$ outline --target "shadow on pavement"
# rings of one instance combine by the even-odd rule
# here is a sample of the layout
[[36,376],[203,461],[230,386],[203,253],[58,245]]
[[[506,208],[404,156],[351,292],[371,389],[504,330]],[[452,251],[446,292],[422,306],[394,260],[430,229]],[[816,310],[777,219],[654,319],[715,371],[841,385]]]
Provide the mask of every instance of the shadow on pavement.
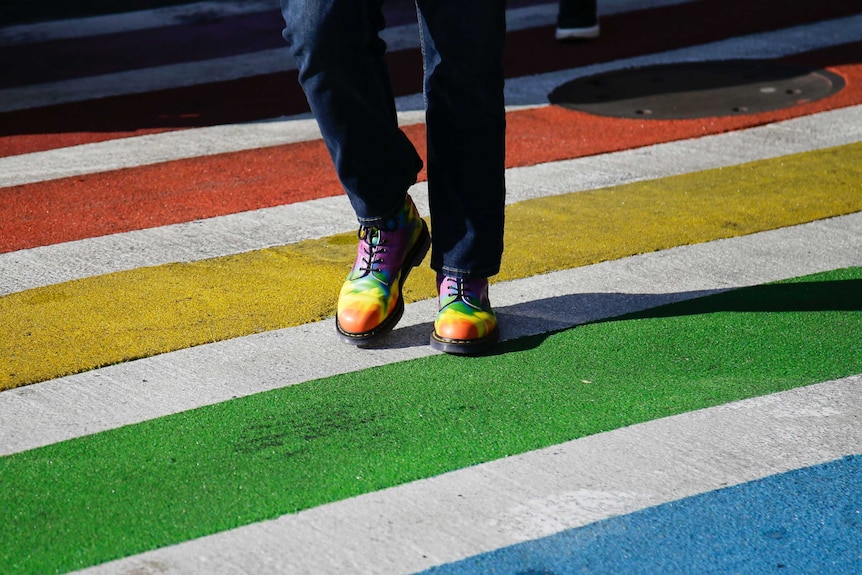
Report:
[[[617,293],[595,293],[573,294],[537,300],[496,309],[500,324],[502,341],[489,355],[505,354],[539,347],[545,339],[555,333],[590,323],[639,319],[650,319],[725,312],[758,313],[850,311],[862,311],[862,279],[810,281],[762,285],[730,290],[714,290],[651,294]],[[393,349],[427,346],[433,325],[431,321],[395,330],[375,347]]]

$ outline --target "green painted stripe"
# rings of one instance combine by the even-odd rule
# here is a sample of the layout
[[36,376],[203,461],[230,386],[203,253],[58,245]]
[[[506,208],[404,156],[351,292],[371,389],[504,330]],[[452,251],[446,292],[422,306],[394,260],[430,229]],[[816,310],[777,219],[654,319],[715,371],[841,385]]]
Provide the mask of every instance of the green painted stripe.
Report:
[[[199,262],[132,270],[40,288],[0,298],[0,317],[5,331],[0,343],[0,390],[142,357],[259,332],[298,325],[333,315],[337,291],[355,254],[355,234],[348,234]],[[497,280],[515,279],[673,247],[773,229],[862,210],[862,143],[601,190],[530,200],[508,207],[504,267]],[[412,275],[405,294],[406,301],[435,297],[433,272],[425,266]]]
[[497,355],[479,358],[435,356],[288,387],[0,458],[0,508],[5,512],[0,527],[0,573],[46,573],[63,572],[475,464],[652,419],[862,372],[862,268],[850,268],[785,282],[738,290],[559,332],[503,343]]

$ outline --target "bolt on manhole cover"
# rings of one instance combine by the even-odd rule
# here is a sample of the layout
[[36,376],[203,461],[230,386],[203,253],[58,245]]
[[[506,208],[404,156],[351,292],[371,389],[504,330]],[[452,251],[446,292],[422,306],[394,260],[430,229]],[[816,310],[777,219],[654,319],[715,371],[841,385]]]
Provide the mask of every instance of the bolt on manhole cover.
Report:
[[558,87],[549,94],[550,103],[597,115],[630,118],[681,119],[742,115],[776,110],[818,100],[840,91],[846,85],[842,77],[827,70],[792,66],[770,61],[746,60],[729,60],[725,61],[682,63],[621,70],[573,80]]

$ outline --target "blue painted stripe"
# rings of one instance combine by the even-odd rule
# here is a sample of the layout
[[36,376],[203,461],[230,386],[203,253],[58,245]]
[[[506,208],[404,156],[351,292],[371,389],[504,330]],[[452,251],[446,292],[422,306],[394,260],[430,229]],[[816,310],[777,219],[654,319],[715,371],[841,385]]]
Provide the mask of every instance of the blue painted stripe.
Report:
[[498,550],[434,568],[424,572],[435,575],[498,574],[529,575],[606,574],[610,575],[691,574],[787,575],[800,574],[859,575],[862,571],[862,454],[691,497]]

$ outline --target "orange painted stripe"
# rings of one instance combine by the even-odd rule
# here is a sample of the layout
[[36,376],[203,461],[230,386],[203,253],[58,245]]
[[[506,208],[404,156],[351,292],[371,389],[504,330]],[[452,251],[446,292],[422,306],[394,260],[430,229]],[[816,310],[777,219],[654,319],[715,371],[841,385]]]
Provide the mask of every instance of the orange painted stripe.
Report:
[[[0,221],[4,222],[4,232],[0,240],[0,253],[55,243],[200,219],[340,194],[341,190],[322,142],[314,141],[204,157],[0,189]],[[787,109],[745,116],[686,120],[636,120],[601,117],[552,106],[509,113],[507,168],[609,152],[739,129],[862,103],[862,63],[849,63],[829,68],[846,79],[848,87],[829,98]],[[862,42],[852,49],[827,50],[793,59],[808,64],[828,56],[850,62],[862,62]],[[405,127],[406,132],[424,156],[424,124]]]
[[[307,103],[296,81],[295,71],[158,91],[146,94],[127,95],[0,114],[0,157],[85,143],[186,128],[265,119],[308,111]],[[708,43],[728,38],[786,28],[861,13],[862,5],[858,0],[831,0],[827,2],[804,2],[732,0],[702,0],[692,2],[612,15],[602,19],[602,36],[592,43],[560,46],[553,38],[553,27],[532,28],[508,33],[505,60],[506,76],[510,78],[560,70]],[[421,57],[418,48],[387,53],[395,95],[403,95],[421,92]],[[645,33],[645,31],[674,29],[673,35]]]

